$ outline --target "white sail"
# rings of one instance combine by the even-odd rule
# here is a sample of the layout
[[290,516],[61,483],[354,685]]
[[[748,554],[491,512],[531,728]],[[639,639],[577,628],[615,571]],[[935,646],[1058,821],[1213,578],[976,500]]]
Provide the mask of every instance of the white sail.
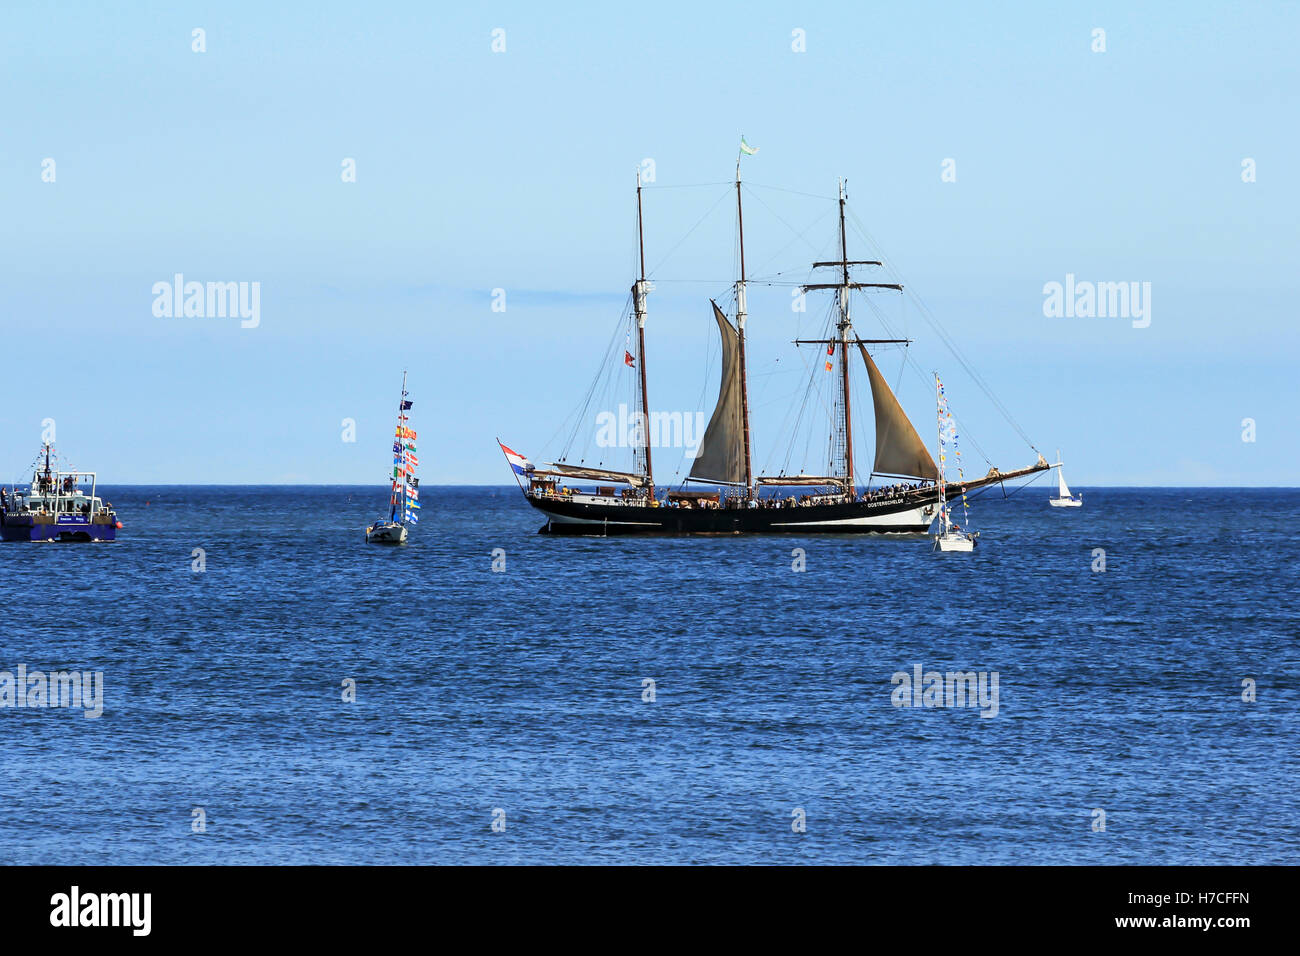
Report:
[[1051,466],[1056,468],[1058,472],[1058,496],[1048,499],[1051,506],[1055,508],[1077,508],[1082,506],[1082,497],[1074,497],[1065,481],[1060,453],[1058,449],[1056,465]]
[[1064,478],[1062,467],[1058,467],[1058,478],[1059,498],[1068,498],[1072,496]]

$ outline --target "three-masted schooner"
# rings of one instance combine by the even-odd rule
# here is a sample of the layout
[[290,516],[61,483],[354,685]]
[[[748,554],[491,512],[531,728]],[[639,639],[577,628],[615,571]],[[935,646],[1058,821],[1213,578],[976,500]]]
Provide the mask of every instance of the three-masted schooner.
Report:
[[[721,341],[721,376],[717,402],[684,487],[658,494],[653,473],[650,428],[640,427],[641,447],[636,449],[634,471],[620,471],[563,462],[537,465],[501,444],[528,502],[548,517],[540,533],[578,535],[765,533],[926,533],[942,507],[938,467],[873,359],[867,346],[909,343],[906,339],[862,339],[855,334],[850,316],[850,292],[861,289],[903,290],[898,283],[856,281],[850,267],[884,265],[880,260],[850,260],[845,232],[845,190],[839,189],[839,259],[814,262],[813,268],[834,270],[835,280],[802,285],[804,291],[834,291],[838,307],[834,338],[796,340],[796,344],[820,344],[838,359],[839,391],[831,475],[755,475],[752,462],[745,342],[747,317],[743,206],[738,162],[735,187],[739,246],[739,275],[735,285],[735,320],[710,300]],[[871,389],[875,422],[875,454],[871,477],[884,477],[898,482],[882,489],[859,489],[855,470],[850,382],[853,350],[861,357]],[[636,328],[641,425],[650,420],[645,342],[647,295],[652,286],[646,277],[641,179],[637,179],[638,276],[630,290]],[[1035,465],[1005,472],[992,468],[981,478],[946,485],[945,493],[950,496],[1043,471],[1050,467],[1040,454]],[[594,482],[595,489],[570,487],[572,482]]]

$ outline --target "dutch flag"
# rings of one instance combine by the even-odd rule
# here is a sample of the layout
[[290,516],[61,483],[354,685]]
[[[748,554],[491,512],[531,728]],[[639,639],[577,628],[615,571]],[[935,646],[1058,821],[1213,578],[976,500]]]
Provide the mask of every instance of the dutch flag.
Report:
[[523,456],[513,451],[498,440],[498,443],[514,472],[520,476],[532,471],[534,466]]

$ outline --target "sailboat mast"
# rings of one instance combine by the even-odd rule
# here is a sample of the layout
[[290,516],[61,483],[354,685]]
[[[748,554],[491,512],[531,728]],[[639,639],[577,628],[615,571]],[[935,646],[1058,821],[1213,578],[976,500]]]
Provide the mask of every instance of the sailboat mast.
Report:
[[[400,503],[405,512],[405,501],[401,498],[405,492],[405,468],[403,464],[394,468],[394,475],[392,484],[390,506],[390,521],[395,521],[398,508]],[[400,433],[403,426],[403,416],[406,393],[407,370],[404,370],[399,404],[396,443],[400,445],[405,441]],[[397,472],[400,468],[401,472],[400,477]],[[404,455],[398,456],[404,460]],[[405,517],[404,512],[403,517],[403,524]]]
[[943,530],[947,530],[949,523],[946,506],[945,456],[942,435],[943,424],[942,415],[942,396],[939,376],[936,371],[934,375],[936,387],[936,419],[937,449],[939,457],[937,471],[939,495],[939,513]]
[[741,408],[743,423],[744,473],[746,499],[752,499],[753,491],[745,350],[745,330],[747,314],[743,227],[743,211],[741,197],[740,162],[738,156],[736,172],[736,186],[738,221],[740,274],[736,287],[737,302],[738,356],[740,376]]
[[851,327],[849,304],[850,286],[845,229],[845,189],[841,181],[839,191],[839,208],[841,243],[842,286],[840,292],[840,319],[838,327],[840,334],[840,361],[842,385],[843,425],[845,440],[845,474],[850,497],[856,497],[854,470],[848,348],[849,334]]
[[643,449],[649,498],[654,498],[654,489],[650,437],[650,413],[648,397],[645,340],[646,300],[648,289],[645,271],[642,201],[642,186],[639,167],[637,173],[637,220],[640,270],[638,279],[634,285],[634,301],[638,330],[638,350],[642,423]]

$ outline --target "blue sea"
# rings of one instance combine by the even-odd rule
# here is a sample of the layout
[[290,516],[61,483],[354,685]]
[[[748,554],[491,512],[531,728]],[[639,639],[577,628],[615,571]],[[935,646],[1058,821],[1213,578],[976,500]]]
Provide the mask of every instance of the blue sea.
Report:
[[[1300,547],[1300,490],[1085,489],[1082,510],[1049,509],[1043,482],[1004,500],[998,491],[975,498],[972,523],[983,535],[974,555],[933,554],[928,541],[833,536],[567,539],[536,535],[543,521],[514,488],[427,488],[421,524],[402,549],[365,545],[362,529],[387,499],[384,487],[121,487],[107,489],[125,527],[115,545],[0,545],[0,671],[102,671],[103,716],[88,720],[81,709],[0,708],[0,862],[28,864],[234,864],[499,863],[1204,864],[1300,862]],[[894,674],[939,671],[998,673],[998,706],[895,706]]]

